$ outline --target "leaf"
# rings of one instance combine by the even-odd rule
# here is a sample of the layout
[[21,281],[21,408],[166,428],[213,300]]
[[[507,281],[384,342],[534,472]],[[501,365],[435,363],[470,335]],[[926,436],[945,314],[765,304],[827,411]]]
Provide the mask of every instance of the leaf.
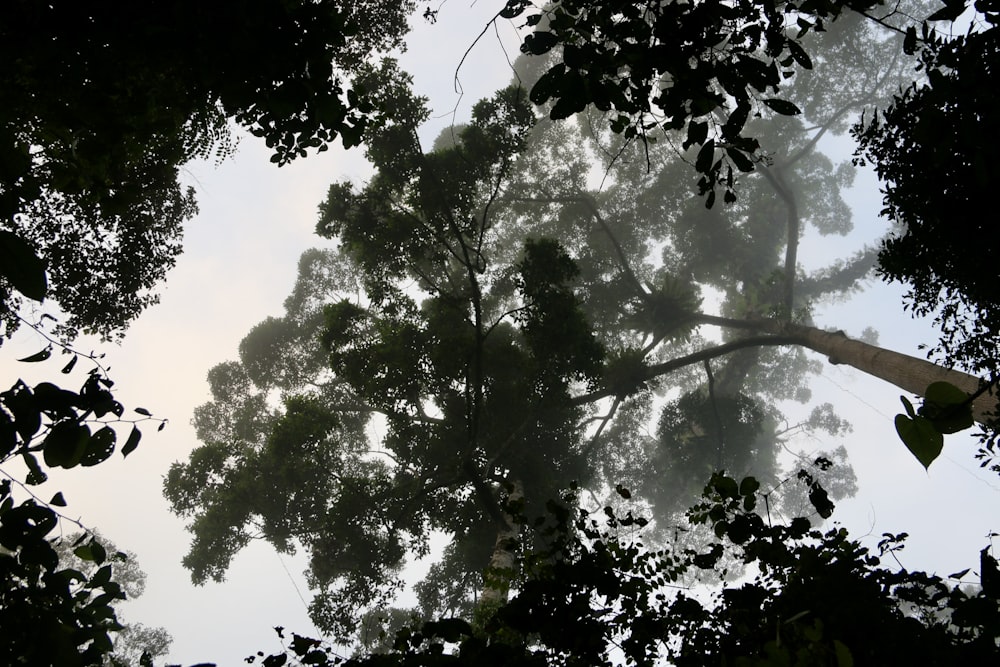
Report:
[[56,467],[71,468],[78,465],[86,449],[90,436],[89,428],[74,421],[67,420],[59,422],[52,427],[43,442],[43,459],[48,467]]
[[72,371],[76,364],[78,360],[78,355],[73,355],[72,359],[60,370],[64,374],[68,374]]
[[137,448],[141,438],[141,433],[137,427],[134,424],[126,442],[121,451],[123,457],[126,457]]
[[756,492],[761,486],[759,481],[755,477],[749,476],[744,478],[740,483],[739,492],[741,496],[750,496],[756,493]]
[[916,52],[917,38],[916,27],[911,25],[907,28],[903,43],[903,50],[906,55],[912,55]]
[[67,505],[62,492],[57,492],[52,498],[49,502],[49,504],[61,507],[66,507]]
[[715,143],[713,139],[708,139],[702,146],[696,159],[695,168],[700,173],[708,173],[711,169],[714,158]]
[[915,418],[916,413],[911,402],[906,398],[904,396],[900,396],[900,399],[903,405],[907,415],[911,418]]
[[8,280],[12,286],[28,298],[39,302],[43,301],[47,291],[46,268],[45,262],[39,258],[32,247],[15,233],[0,229],[0,274]]
[[953,579],[961,579],[969,572],[971,568],[967,568],[965,569],[951,574],[946,578]]
[[939,456],[943,446],[943,436],[925,417],[917,416],[912,419],[904,415],[895,415],[895,426],[899,436],[910,451],[925,468],[929,470],[929,465]]
[[810,489],[808,496],[810,502],[822,518],[826,519],[831,517],[835,508],[826,490],[818,484],[814,484]]
[[84,561],[93,562],[94,558],[92,550],[92,543],[88,544],[82,545],[73,550],[73,554]]
[[713,481],[713,485],[716,491],[724,498],[735,498],[739,497],[739,487],[734,478],[722,475],[716,475]]
[[151,412],[146,409],[141,407],[134,408],[134,412],[147,417],[151,416]]
[[844,643],[839,640],[834,639],[833,641],[836,659],[837,661],[837,667],[853,667],[854,665],[853,657],[848,647]]
[[943,434],[950,434],[970,428],[974,425],[974,420],[969,395],[957,387],[947,382],[935,382],[928,386],[923,404],[917,413],[929,420],[937,431]]
[[751,172],[755,169],[753,161],[744,153],[737,149],[730,147],[726,147],[726,153],[739,170],[743,172]]
[[556,35],[547,31],[535,31],[526,35],[521,46],[521,51],[526,54],[541,55],[546,53],[554,47],[558,43],[558,39]]
[[105,426],[97,431],[90,439],[83,455],[80,460],[81,466],[90,467],[96,465],[108,459],[114,451],[117,437],[116,433],[110,426]]
[[796,115],[801,114],[801,110],[794,104],[788,101],[777,98],[763,99],[764,104],[779,114],[784,115]]
[[704,144],[708,136],[708,122],[693,121],[689,124],[688,129],[687,138],[682,147],[685,149],[693,145],[700,145]]
[[805,69],[811,70],[813,66],[812,62],[809,56],[799,43],[793,40],[787,40],[786,45],[792,57],[799,65]]
[[925,393],[925,399],[933,402],[941,406],[959,405],[965,402],[970,397],[965,392],[948,382],[938,381],[929,385]]
[[35,456],[28,452],[23,453],[24,460],[29,469],[29,472],[25,480],[26,484],[31,485],[37,485],[43,483],[47,480],[47,474],[41,468]]
[[31,363],[43,361],[47,359],[51,356],[52,349],[51,346],[25,358],[18,359],[17,361]]

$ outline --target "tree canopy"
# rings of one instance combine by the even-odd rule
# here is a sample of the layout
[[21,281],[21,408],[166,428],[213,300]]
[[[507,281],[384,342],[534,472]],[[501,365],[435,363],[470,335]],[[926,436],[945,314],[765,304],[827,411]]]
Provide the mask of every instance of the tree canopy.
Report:
[[[919,359],[900,357],[897,365],[862,361],[888,352],[812,326],[812,308],[859,287],[874,263],[874,248],[809,271],[797,259],[798,241],[808,228],[825,235],[849,232],[852,219],[840,192],[851,183],[851,164],[834,165],[818,148],[824,135],[843,132],[865,105],[886,103],[909,67],[897,55],[903,38],[868,21],[843,19],[804,39],[820,68],[787,84],[784,95],[806,111],[794,116],[766,110],[746,124],[771,159],[734,182],[738,199],[706,210],[689,166],[702,151],[683,135],[643,144],[618,135],[596,114],[557,124],[532,112],[523,88],[513,87],[477,104],[470,124],[445,131],[429,152],[420,145],[416,129],[428,117],[423,101],[409,93],[407,77],[389,68],[368,70],[381,103],[397,113],[371,129],[365,150],[378,172],[364,187],[337,182],[320,208],[319,234],[336,240],[334,248],[306,252],[283,316],[266,319],[240,345],[240,360],[219,365],[209,375],[213,398],[194,417],[201,445],[169,471],[164,490],[176,513],[189,519],[194,541],[185,562],[196,582],[223,578],[234,554],[258,537],[285,551],[303,547],[309,554],[313,617],[322,629],[345,637],[357,629],[362,610],[386,607],[397,591],[406,559],[429,554],[432,536],[443,535],[449,544],[416,591],[423,616],[456,613],[500,587],[480,578],[484,566],[504,562],[512,527],[503,503],[512,499],[533,513],[575,479],[589,501],[601,506],[623,482],[651,508],[660,537],[672,533],[710,471],[721,468],[754,475],[775,491],[772,509],[794,515],[809,503],[781,481],[790,473],[780,454],[802,428],[843,434],[849,428],[829,405],[816,405],[802,422],[788,423],[778,406],[784,401],[809,401],[806,377],[820,364],[803,353],[807,347],[920,393],[932,380],[922,373],[949,372]],[[825,453],[837,466],[813,473],[837,496],[853,493],[854,482],[844,449]],[[545,59],[522,59],[516,66],[519,82],[529,83],[549,67]],[[846,62],[833,57],[842,50],[857,56]],[[926,466],[936,455],[920,451]]]
[[[266,141],[278,164],[326,147],[340,135],[347,147],[360,143],[363,128],[376,109],[350,81],[350,71],[372,55],[398,46],[414,3],[368,0],[360,2],[298,1],[133,3],[127,11],[99,2],[14,0],[0,9],[0,96],[5,101],[0,116],[0,245],[4,257],[0,298],[5,337],[16,328],[20,294],[38,300],[46,294],[70,317],[62,329],[67,334],[82,329],[106,336],[118,333],[156,298],[154,289],[180,253],[183,224],[197,211],[192,189],[181,184],[179,168],[196,157],[224,156],[232,150],[229,122],[234,121]],[[30,278],[32,254],[47,268],[47,281]]]
[[[883,147],[928,144],[927,106],[993,76],[991,31],[944,40],[902,10],[878,15],[872,2],[555,3],[536,12],[521,0],[509,1],[500,16],[524,16],[531,27],[513,85],[476,104],[470,123],[449,129],[426,151],[417,132],[430,113],[393,61],[368,57],[399,44],[409,3],[262,2],[240,11],[182,3],[156,17],[83,5],[14,3],[0,34],[15,66],[0,78],[13,103],[0,113],[4,175],[0,185],[0,285],[5,335],[17,325],[19,298],[51,298],[71,316],[59,333],[116,333],[154,297],[149,291],[176,256],[181,225],[194,211],[194,199],[179,186],[177,166],[225,145],[231,119],[266,139],[280,164],[340,137],[350,146],[363,140],[377,174],[366,184],[334,183],[316,229],[333,247],[306,252],[284,314],[255,326],[240,345],[240,359],[211,370],[212,400],[194,416],[201,445],[167,475],[164,492],[195,538],[185,562],[196,582],[223,578],[233,556],[254,539],[309,552],[314,622],[339,639],[420,618],[446,617],[400,633],[392,655],[358,659],[355,664],[504,663],[613,664],[622,654],[630,662],[772,664],[912,661],[987,663],[996,658],[997,562],[983,549],[980,592],[961,590],[933,576],[888,570],[838,528],[821,532],[802,513],[825,518],[855,484],[844,446],[809,458],[793,450],[797,431],[845,434],[851,427],[826,403],[789,423],[784,404],[811,401],[806,378],[820,365],[805,348],[876,375],[929,399],[917,413],[908,402],[900,434],[925,468],[941,453],[940,437],[996,409],[977,378],[814,327],[816,308],[859,287],[875,261],[872,247],[819,268],[802,266],[797,251],[803,233],[844,234],[852,225],[842,194],[853,172],[822,155],[820,142],[870,107],[886,109],[880,121],[855,130],[887,179],[886,208],[919,236],[913,192],[927,182],[906,180],[906,158]],[[99,541],[76,544],[74,554],[99,566],[94,572],[61,566],[50,538],[63,497],[15,503],[8,479],[0,485],[4,612],[28,643],[7,645],[8,657],[43,664],[94,664],[111,652],[110,633],[122,631],[112,605],[125,594]],[[28,467],[27,485],[44,482],[46,467],[91,466],[117,449],[117,422],[132,426],[122,454],[135,450],[147,409],[127,419],[102,366],[96,362],[79,392],[19,382],[0,396],[0,463],[19,456]],[[913,282],[916,309],[944,303],[945,351],[978,373],[989,369],[990,292],[972,293],[968,276],[916,271],[904,261],[897,276]],[[715,602],[663,592],[695,571],[722,578],[748,564],[758,569],[754,582],[724,587]],[[392,609],[407,561],[429,555],[440,538],[446,545],[416,587],[417,609]],[[889,98],[913,79],[907,60],[919,42],[928,81]],[[319,642],[296,636],[291,649],[304,663],[323,664]],[[961,120],[950,145],[970,144],[969,118],[945,103],[943,117]],[[948,171],[949,180],[979,176],[975,152]],[[980,331],[961,332],[967,288]],[[926,21],[954,19],[966,5],[949,2]],[[906,236],[880,254],[886,276]],[[644,527],[653,549],[621,536]],[[903,538],[886,534],[879,555],[891,554]],[[681,516],[710,474],[704,502]],[[125,56],[136,61],[126,76],[109,76]],[[177,34],[190,36],[191,51],[178,50]],[[53,346],[23,361],[44,361]]]
[[[890,107],[855,127],[861,157],[872,165],[885,185],[883,214],[895,227],[879,253],[879,272],[885,277],[908,285],[910,306],[916,314],[935,316],[943,334],[934,352],[947,363],[960,365],[995,383],[998,376],[997,362],[998,298],[992,272],[983,268],[996,266],[993,243],[984,244],[969,262],[968,240],[989,237],[987,189],[997,178],[996,162],[982,138],[999,126],[997,93],[1000,64],[1000,36],[997,29],[998,5],[994,2],[975,2],[976,15],[966,34],[949,37],[933,28],[941,23],[924,23],[919,33],[915,25],[907,34],[909,52],[917,52],[925,77],[896,94]],[[936,14],[939,21],[964,11],[966,3],[951,3]]]
[[[680,667],[725,664],[756,666],[896,664],[949,665],[959,661],[984,665],[997,660],[998,593],[984,574],[982,588],[956,584],[969,570],[945,578],[884,565],[902,550],[907,535],[885,533],[874,554],[838,527],[823,531],[802,517],[775,523],[754,511],[765,497],[754,477],[738,480],[716,473],[705,488],[702,500],[688,513],[692,525],[711,525],[716,537],[704,550],[648,547],[640,536],[647,519],[611,509],[571,512],[553,505],[548,547],[527,552],[519,559],[514,596],[490,614],[474,618],[442,618],[402,629],[385,652],[346,659],[327,643],[295,634],[284,652],[264,657],[264,666],[284,664],[289,657],[311,665],[363,667],[451,665],[676,665]],[[688,589],[683,582],[690,572],[719,574],[729,553],[758,571],[752,580],[723,582],[710,598]],[[816,494],[821,489],[807,472],[797,480]],[[995,559],[984,554],[984,571],[1000,576]],[[828,516],[833,507],[814,494],[816,509]]]

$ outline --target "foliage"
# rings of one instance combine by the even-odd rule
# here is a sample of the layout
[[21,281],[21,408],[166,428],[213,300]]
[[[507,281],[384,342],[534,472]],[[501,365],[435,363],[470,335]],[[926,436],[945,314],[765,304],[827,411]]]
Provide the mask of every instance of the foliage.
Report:
[[[969,241],[990,234],[983,211],[988,204],[985,195],[997,178],[997,164],[983,138],[1000,127],[998,84],[1000,65],[1000,31],[996,26],[1000,9],[996,2],[976,1],[974,21],[966,34],[950,37],[925,22],[920,33],[912,26],[907,36],[910,53],[919,50],[919,67],[925,76],[899,93],[887,109],[853,128],[859,143],[858,155],[873,165],[884,185],[883,213],[896,227],[879,252],[879,272],[887,279],[908,285],[907,306],[917,315],[934,315],[943,335],[934,350],[948,365],[957,364],[992,381],[998,376],[996,331],[1000,330],[1000,304],[994,280],[987,279],[981,267],[997,264],[992,244],[977,246],[976,261],[969,261]],[[948,3],[956,16],[968,3]]]
[[[802,37],[817,66],[783,88],[804,112],[793,117],[767,111],[746,122],[774,159],[740,178],[740,199],[708,210],[686,185],[697,153],[678,135],[644,147],[618,136],[590,111],[562,124],[533,115],[521,89],[513,86],[476,105],[471,123],[450,130],[425,153],[417,134],[429,111],[390,62],[358,71],[379,106],[398,110],[371,127],[366,153],[378,169],[368,184],[334,183],[320,209],[318,232],[336,245],[306,253],[283,315],[262,321],[240,344],[240,360],[219,365],[209,375],[213,398],[195,414],[200,446],[164,480],[165,495],[195,536],[185,562],[196,582],[222,578],[233,556],[253,539],[265,539],[283,552],[301,548],[310,555],[311,615],[322,630],[346,639],[360,626],[370,638],[375,621],[471,613],[475,600],[504,591],[503,565],[484,578],[483,569],[510,557],[509,499],[533,513],[575,478],[588,505],[614,505],[619,483],[636,490],[636,501],[653,508],[656,537],[668,538],[697,491],[689,481],[720,467],[777,486],[797,433],[847,431],[830,406],[816,406],[809,418],[789,424],[779,409],[787,401],[809,402],[807,377],[821,365],[805,356],[804,347],[857,364],[830,343],[849,339],[809,326],[817,303],[856,290],[875,261],[872,249],[809,272],[797,260],[798,241],[808,228],[819,234],[846,234],[851,228],[850,210],[840,195],[852,180],[851,164],[836,165],[817,148],[824,135],[846,131],[851,114],[886,101],[909,67],[898,60],[902,39],[872,22],[844,19]],[[432,535],[446,536],[446,547],[416,586],[417,609],[391,609],[407,559],[429,556]],[[835,499],[854,492],[855,481],[848,465],[810,473]],[[785,483],[768,498],[768,510],[789,516],[813,494]],[[523,58],[514,65],[522,81],[530,83],[532,68],[548,61]],[[845,463],[844,447],[822,455]]]
[[[60,569],[74,569],[92,581],[100,565],[93,561],[94,545],[98,543],[107,555],[107,562],[112,566],[115,581],[129,600],[142,596],[145,587],[146,573],[141,569],[134,553],[120,551],[117,546],[97,531],[87,533],[79,532],[63,537],[53,545],[59,557]],[[116,609],[116,615],[123,628],[114,632],[112,639],[113,651],[104,657],[104,667],[138,667],[144,653],[150,660],[165,656],[173,639],[163,627],[149,627],[139,623],[125,623]],[[73,547],[89,541],[88,548],[82,549]]]
[[765,156],[756,138],[743,132],[749,119],[765,110],[794,117],[802,110],[788,99],[775,95],[797,68],[812,69],[814,60],[800,41],[811,31],[821,31],[846,9],[865,11],[879,4],[873,0],[852,0],[845,2],[790,0],[783,2],[620,2],[611,4],[587,0],[574,0],[544,5],[540,10],[526,0],[510,0],[499,14],[505,18],[525,17],[525,25],[535,29],[523,39],[522,52],[534,55],[558,52],[557,61],[532,85],[531,100],[540,105],[553,100],[549,113],[552,119],[568,118],[591,105],[606,113],[614,131],[643,139],[661,129],[685,133],[684,148],[698,148],[694,166],[702,176],[698,184],[701,193],[709,192],[707,206],[714,204],[716,185],[723,185],[727,202],[735,201],[734,172],[751,172]]
[[[122,626],[117,621],[114,604],[126,597],[120,585],[112,579],[112,568],[102,544],[83,535],[74,545],[78,558],[93,563],[98,569],[90,575],[62,564],[49,536],[58,524],[58,516],[52,508],[30,498],[15,506],[10,479],[2,479],[0,484],[0,621],[4,629],[4,640],[0,645],[0,659],[4,664],[57,665],[96,665],[102,663],[102,657],[113,650],[109,634],[121,630]],[[64,505],[60,493],[51,502]]]
[[[885,567],[881,560],[898,557],[906,535],[884,534],[875,555],[838,527],[822,532],[803,516],[775,525],[753,511],[761,502],[760,482],[715,474],[701,500],[688,514],[691,524],[711,526],[719,540],[700,550],[671,547],[649,550],[636,534],[647,521],[628,512],[623,517],[611,508],[575,515],[558,505],[551,507],[555,521],[548,521],[549,545],[525,552],[514,597],[483,622],[446,617],[398,632],[392,653],[344,659],[320,642],[296,635],[284,653],[265,657],[262,665],[281,665],[290,658],[303,664],[368,666],[411,665],[679,665],[731,664],[740,665],[988,664],[1000,657],[996,631],[1000,607],[994,591],[969,592],[935,575]],[[755,577],[719,585],[709,599],[680,585],[684,574],[715,571],[729,554],[755,567]],[[818,511],[827,516],[833,508],[808,474],[801,476]]]
[[[407,553],[426,553],[432,530],[450,533],[456,543],[452,572],[481,572],[490,556],[488,542],[502,516],[497,489],[508,476],[517,476],[528,503],[542,502],[556,492],[555,480],[583,473],[581,460],[572,456],[579,410],[568,402],[572,385],[599,379],[602,353],[579,309],[573,262],[557,244],[543,239],[522,244],[523,254],[511,266],[495,268],[487,261],[493,245],[489,199],[503,181],[533,119],[519,90],[511,87],[480,103],[452,146],[425,155],[416,139],[416,125],[425,112],[400,75],[385,71],[381,92],[401,114],[373,130],[368,151],[383,166],[378,176],[359,192],[348,184],[335,184],[321,210],[320,233],[340,236],[343,252],[330,254],[325,264],[304,262],[302,280],[335,274],[364,287],[365,299],[330,298],[298,287],[285,317],[255,329],[241,347],[246,362],[216,369],[215,400],[195,420],[204,443],[186,464],[173,465],[164,487],[176,512],[191,517],[195,541],[186,562],[196,581],[222,577],[231,556],[258,532],[282,550],[301,543],[311,553],[310,582],[320,590],[310,610],[322,628],[343,635],[352,634],[360,606],[384,604],[395,591],[397,574]],[[282,354],[270,354],[282,340],[298,342],[293,357],[304,364],[290,369]],[[284,390],[283,405],[269,417],[267,396],[275,387]],[[421,303],[400,285],[412,276],[420,279]],[[367,440],[373,424],[386,435],[377,450]]]
[[16,261],[25,257],[24,244],[48,267],[51,298],[70,316],[62,332],[72,334],[81,329],[107,336],[120,332],[143,308],[155,301],[153,290],[180,253],[181,224],[196,212],[192,189],[180,185],[179,168],[190,159],[231,152],[229,121],[233,120],[267,142],[275,162],[284,163],[313,149],[322,150],[339,135],[347,146],[358,144],[365,125],[376,110],[361,88],[349,90],[350,72],[373,54],[397,47],[413,3],[377,0],[359,2],[258,0],[252,3],[182,1],[163,6],[144,2],[125,11],[100,2],[13,0],[0,10],[0,96],[4,101],[0,116],[0,246],[4,258],[0,296],[0,317],[8,337],[17,326],[18,297],[11,288],[37,301],[45,292],[8,274],[8,254]]
[[[51,535],[61,519],[55,508],[67,505],[63,495],[57,491],[46,504],[30,489],[47,481],[46,468],[90,467],[108,459],[118,446],[117,425],[130,428],[120,452],[126,457],[140,445],[141,433],[137,424],[154,419],[148,410],[136,407],[136,418],[125,418],[125,408],[110,392],[113,385],[97,357],[88,357],[93,365],[79,391],[63,389],[48,381],[31,386],[21,380],[0,394],[0,463],[4,466],[0,489],[0,623],[4,628],[0,659],[5,664],[58,665],[93,665],[112,658],[113,644],[109,634],[123,631],[113,606],[125,597],[128,588],[114,571],[116,564],[100,541],[83,534],[59,549]],[[64,374],[72,374],[81,355],[63,347],[71,359],[61,367]],[[51,346],[21,361],[33,363],[44,362],[52,354]],[[31,497],[16,504],[12,482],[22,486]],[[10,472],[19,460],[26,470],[23,484]],[[71,549],[81,565],[60,558],[60,550]],[[161,430],[166,421],[158,420]]]

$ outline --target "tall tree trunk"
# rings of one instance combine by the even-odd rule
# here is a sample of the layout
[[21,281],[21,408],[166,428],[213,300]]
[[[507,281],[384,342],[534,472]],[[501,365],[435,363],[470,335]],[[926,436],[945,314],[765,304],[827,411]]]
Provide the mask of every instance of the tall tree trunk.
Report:
[[[907,392],[922,396],[931,383],[942,381],[950,383],[970,395],[976,393],[983,384],[979,377],[938,365],[929,361],[872,345],[848,337],[842,331],[832,332],[808,326],[768,319],[754,320],[739,320],[703,315],[697,318],[703,323],[775,335],[775,344],[797,344],[827,356],[831,363],[848,365],[867,374],[877,377]],[[973,419],[982,424],[999,409],[998,397],[991,392],[985,392],[972,402]]]
[[[479,603],[486,608],[496,608],[506,603],[511,581],[516,563],[515,550],[519,541],[520,525],[509,512],[504,511],[503,524],[498,526],[497,537],[489,564],[484,575],[484,585]],[[515,503],[523,499],[523,488],[520,482],[515,480],[507,502]]]

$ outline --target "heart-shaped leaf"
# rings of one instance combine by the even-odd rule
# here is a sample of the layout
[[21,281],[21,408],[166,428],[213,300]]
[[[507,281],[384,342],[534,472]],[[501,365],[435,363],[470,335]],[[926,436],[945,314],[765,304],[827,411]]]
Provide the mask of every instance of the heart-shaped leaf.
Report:
[[900,415],[895,416],[895,426],[899,436],[910,451],[927,470],[930,464],[939,456],[943,447],[943,436],[928,419],[920,416],[911,419],[905,415]]

